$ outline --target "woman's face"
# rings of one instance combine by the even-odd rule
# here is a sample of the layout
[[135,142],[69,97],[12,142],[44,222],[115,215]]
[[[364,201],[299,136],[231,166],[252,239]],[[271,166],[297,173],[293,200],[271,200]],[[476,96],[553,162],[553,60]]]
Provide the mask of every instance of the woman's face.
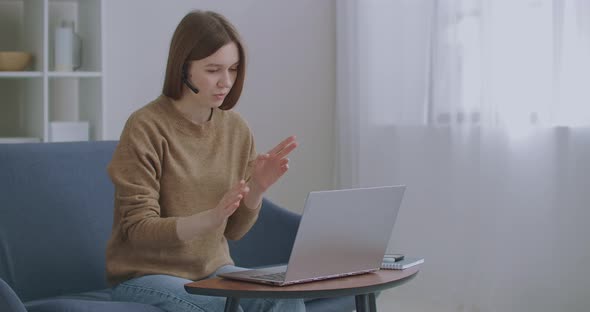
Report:
[[237,46],[233,41],[217,50],[215,53],[203,59],[190,62],[188,73],[188,80],[200,91],[196,94],[185,86],[186,92],[200,105],[207,107],[219,107],[232,87],[236,79],[239,63],[239,55]]

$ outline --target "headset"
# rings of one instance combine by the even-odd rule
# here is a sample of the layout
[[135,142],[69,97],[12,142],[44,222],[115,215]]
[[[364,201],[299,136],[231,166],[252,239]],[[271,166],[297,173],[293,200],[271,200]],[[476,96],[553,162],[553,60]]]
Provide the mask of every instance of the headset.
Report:
[[193,85],[192,85],[188,79],[188,73],[187,75],[188,68],[188,64],[185,63],[183,66],[182,73],[182,80],[185,85],[196,94],[200,93],[199,92],[199,90]]

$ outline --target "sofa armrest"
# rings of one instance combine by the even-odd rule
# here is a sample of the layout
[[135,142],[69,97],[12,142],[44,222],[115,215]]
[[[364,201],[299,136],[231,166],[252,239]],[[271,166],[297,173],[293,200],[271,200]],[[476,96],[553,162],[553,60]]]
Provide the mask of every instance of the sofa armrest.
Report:
[[0,311],[13,312],[25,312],[27,311],[25,307],[19,298],[9,285],[2,279],[0,277]]
[[235,262],[236,266],[245,267],[258,267],[288,262],[299,224],[301,216],[278,206],[264,197],[258,220],[246,235],[238,241],[229,241],[231,255]]

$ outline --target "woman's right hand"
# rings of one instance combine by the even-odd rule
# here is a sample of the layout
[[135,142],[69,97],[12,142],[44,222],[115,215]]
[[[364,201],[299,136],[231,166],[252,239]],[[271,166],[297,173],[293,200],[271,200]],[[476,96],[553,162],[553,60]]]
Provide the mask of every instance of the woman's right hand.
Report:
[[234,213],[239,206],[240,202],[246,195],[249,191],[249,187],[246,184],[244,180],[242,180],[234,186],[228,191],[227,191],[218,204],[211,212],[213,217],[213,221],[215,224],[215,226],[219,226],[228,218]]
[[239,206],[240,202],[249,191],[244,180],[242,180],[227,191],[217,205],[217,206],[212,209],[186,217],[179,218],[177,222],[177,234],[180,239],[184,241],[193,239],[199,236],[207,233],[222,225],[236,210]]

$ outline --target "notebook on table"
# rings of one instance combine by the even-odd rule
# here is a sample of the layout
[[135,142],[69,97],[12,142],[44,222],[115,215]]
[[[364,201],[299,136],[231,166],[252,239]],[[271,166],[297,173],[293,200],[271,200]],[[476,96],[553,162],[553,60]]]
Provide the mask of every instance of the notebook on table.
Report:
[[414,266],[420,264],[424,263],[424,258],[418,257],[405,257],[404,259],[397,261],[392,261],[388,259],[384,259],[381,266],[382,269],[386,269],[401,270],[409,268]]
[[388,245],[406,186],[384,186],[379,187],[310,192],[305,202],[305,206],[288,264],[262,269],[256,269],[220,274],[220,277],[281,286],[366,273],[379,270]]

